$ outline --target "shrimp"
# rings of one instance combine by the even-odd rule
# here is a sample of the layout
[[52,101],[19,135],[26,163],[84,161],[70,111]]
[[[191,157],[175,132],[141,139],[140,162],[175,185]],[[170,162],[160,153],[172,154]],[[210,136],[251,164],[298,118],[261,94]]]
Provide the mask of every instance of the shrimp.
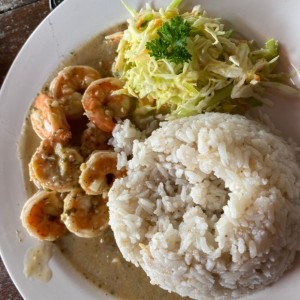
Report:
[[42,139],[51,138],[57,142],[65,143],[71,139],[71,134],[70,127],[66,119],[64,112],[55,100],[44,93],[40,93],[35,100],[30,116],[32,126],[37,135]]
[[118,79],[111,77],[101,79],[97,80],[90,84],[90,85],[86,90],[83,96],[82,101],[83,107],[90,121],[94,123],[98,128],[106,132],[112,132],[115,125],[115,121],[118,117],[122,119],[126,117],[130,111],[132,98],[126,95],[113,94],[118,90],[121,89],[123,85]]
[[57,99],[64,111],[67,119],[77,119],[81,117],[84,111],[82,105],[81,101],[82,95],[88,86],[95,80],[101,78],[99,72],[93,68],[87,66],[83,66],[69,66],[60,71],[50,84],[50,92],[53,98]]
[[61,217],[62,220],[69,231],[80,237],[89,238],[98,236],[107,228],[108,224],[109,217],[108,208],[106,204],[107,200],[99,196],[93,196],[87,195],[80,189],[75,189],[69,193],[64,200],[64,211]]
[[87,124],[87,128],[84,131],[81,138],[81,153],[84,157],[88,157],[93,151],[98,150],[107,150],[111,148],[108,144],[109,139],[113,136],[112,135],[97,128],[94,124],[90,122],[90,123]]
[[28,232],[32,236],[40,240],[47,241],[53,241],[65,234],[66,228],[64,224],[61,220],[61,215],[63,212],[63,202],[60,198],[56,192],[50,191],[39,191],[26,201],[26,202],[22,209],[20,218],[24,227]]
[[94,151],[91,155],[87,161],[80,166],[81,172],[79,179],[79,183],[84,191],[89,195],[103,195],[105,198],[115,178],[118,178],[124,175],[125,171],[123,170],[117,170],[117,153],[110,151]]
[[78,178],[80,174],[80,166],[83,161],[83,159],[75,148],[65,147],[59,143],[55,143],[48,139],[42,141],[39,147],[33,155],[29,164],[29,168],[30,178],[38,188],[48,189],[62,193],[71,191],[74,187],[78,186]]

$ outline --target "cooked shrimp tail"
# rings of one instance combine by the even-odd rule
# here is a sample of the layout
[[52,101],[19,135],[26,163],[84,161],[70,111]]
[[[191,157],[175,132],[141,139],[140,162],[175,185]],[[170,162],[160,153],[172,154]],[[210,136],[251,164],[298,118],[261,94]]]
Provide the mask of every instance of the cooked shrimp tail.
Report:
[[79,153],[75,148],[66,147],[59,143],[55,143],[48,139],[42,141],[40,145],[32,157],[29,166],[30,177],[37,187],[40,188],[53,190],[61,193],[70,191],[78,186],[78,179],[80,172],[80,166],[83,161],[83,159]]
[[106,197],[109,190],[112,185],[114,180],[125,175],[125,170],[117,170],[117,153],[113,151],[94,151],[91,155],[87,161],[80,166],[81,174],[79,178],[79,182],[83,190],[89,195],[102,195]]
[[60,71],[56,77],[52,81],[50,85],[50,93],[59,103],[64,111],[67,119],[77,119],[81,117],[84,111],[81,102],[82,96],[87,87],[95,80],[99,79],[101,77],[98,71],[93,68],[86,66],[79,65],[77,66],[69,66]]
[[90,123],[87,124],[87,128],[84,131],[81,137],[81,145],[80,150],[82,155],[86,158],[93,152],[97,150],[107,150],[112,148],[108,143],[109,139],[112,138],[112,134],[103,131],[90,122]]
[[66,119],[64,112],[57,102],[54,99],[43,93],[41,93],[36,97],[30,116],[32,126],[37,135],[42,139],[50,138],[57,142],[66,143],[71,139],[71,134],[70,127]]
[[120,118],[121,119],[125,118],[129,113],[131,106],[132,98],[126,95],[115,94],[116,91],[122,88],[123,84],[118,79],[111,77],[100,79],[90,84],[90,85],[85,92],[82,99],[82,104],[88,118],[100,129],[106,132],[112,132],[113,128],[114,128],[116,119]]
[[23,225],[26,229],[30,235],[40,240],[47,241],[53,241],[57,239],[62,236],[66,232],[66,228],[64,224],[61,220],[61,215],[63,211],[63,201],[59,197],[57,193],[52,191],[39,191],[30,198],[26,202],[22,210],[20,217]]
[[108,208],[106,204],[107,200],[99,196],[93,196],[87,195],[80,189],[75,189],[68,194],[64,200],[64,211],[61,218],[68,230],[76,235],[80,237],[87,238],[95,237],[101,235],[103,231],[107,228],[108,224],[109,215],[108,214]]

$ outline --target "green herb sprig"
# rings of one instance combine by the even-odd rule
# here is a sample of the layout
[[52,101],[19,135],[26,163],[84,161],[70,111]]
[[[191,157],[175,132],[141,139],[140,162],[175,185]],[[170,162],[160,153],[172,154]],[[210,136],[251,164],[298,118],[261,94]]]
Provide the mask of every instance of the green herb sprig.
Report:
[[169,21],[164,23],[161,27],[157,32],[159,36],[158,38],[146,43],[146,48],[149,52],[150,56],[152,56],[157,60],[162,59],[166,59],[177,64],[186,62],[190,60],[192,56],[191,55],[186,48],[187,44],[187,39],[190,34],[191,28],[190,24],[181,17],[180,16],[176,16]]

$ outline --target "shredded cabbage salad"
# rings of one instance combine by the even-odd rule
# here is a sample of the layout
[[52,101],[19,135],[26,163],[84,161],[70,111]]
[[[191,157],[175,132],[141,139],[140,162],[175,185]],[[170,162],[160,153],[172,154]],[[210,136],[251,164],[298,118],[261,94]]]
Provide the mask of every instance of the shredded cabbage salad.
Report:
[[[180,13],[178,7],[183,0],[173,0],[167,8],[156,11],[148,4],[138,12],[127,7],[132,16],[128,21],[128,27],[124,32],[117,50],[117,55],[113,68],[114,75],[120,78],[125,84],[122,90],[117,92],[140,98],[139,104],[148,110],[167,111],[169,118],[183,117],[210,111],[233,113],[242,113],[250,107],[273,103],[265,95],[265,90],[276,87],[289,92],[294,89],[285,83],[281,83],[282,75],[274,72],[279,57],[278,42],[273,39],[267,40],[263,48],[258,48],[253,41],[234,38],[232,30],[227,30],[219,18],[211,18],[199,6],[195,6],[191,12]],[[180,49],[187,52],[182,61],[174,58],[172,52],[174,48],[181,55]],[[156,57],[152,54],[156,51],[157,56],[161,53],[161,57]],[[169,57],[165,55],[171,53]]]

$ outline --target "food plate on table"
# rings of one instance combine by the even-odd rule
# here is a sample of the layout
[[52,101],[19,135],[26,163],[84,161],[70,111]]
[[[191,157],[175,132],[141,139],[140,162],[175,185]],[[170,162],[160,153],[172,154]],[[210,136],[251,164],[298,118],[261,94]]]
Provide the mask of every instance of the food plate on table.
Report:
[[[49,264],[53,277],[47,282],[25,278],[23,271],[24,259],[28,250],[38,246],[38,242],[27,234],[20,221],[20,214],[27,197],[17,148],[28,109],[41,89],[56,73],[71,55],[100,33],[127,20],[131,16],[121,2],[116,0],[107,5],[105,1],[93,0],[82,1],[78,0],[67,0],[60,5],[41,23],[28,40],[20,52],[7,75],[2,87],[0,96],[1,144],[0,148],[1,160],[1,208],[0,212],[1,248],[1,255],[11,277],[25,299],[85,299],[113,299],[110,294],[89,281],[69,263],[58,249],[54,248]],[[300,5],[297,0],[281,1],[269,1],[207,0],[198,1],[186,0],[180,7],[180,11],[187,11],[195,5],[199,5],[212,17],[221,18],[228,27],[234,29],[248,40],[254,40],[262,45],[266,40],[273,38],[279,41],[282,68],[292,74],[295,84],[299,86],[300,59],[299,55],[300,43],[296,36],[300,30],[300,23],[297,15]],[[300,99],[278,100],[274,94],[275,106],[264,109],[277,128],[281,130],[286,138],[292,138],[299,146],[300,142],[299,118],[300,112]],[[296,300],[300,290],[297,282],[300,276],[300,260],[298,255],[291,269],[287,272],[272,286],[244,298],[247,299],[281,299],[285,297]],[[138,11],[147,1],[129,1],[125,5]],[[154,8],[166,7],[171,3],[165,0],[151,2]]]

